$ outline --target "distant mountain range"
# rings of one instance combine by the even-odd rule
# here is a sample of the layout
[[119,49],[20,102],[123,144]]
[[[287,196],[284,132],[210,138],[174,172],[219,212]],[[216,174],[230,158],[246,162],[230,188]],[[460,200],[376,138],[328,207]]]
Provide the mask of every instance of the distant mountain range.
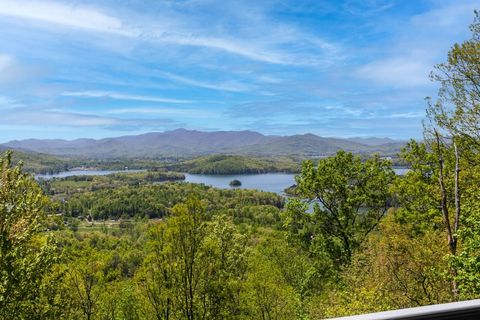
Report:
[[287,156],[318,157],[332,154],[341,149],[351,152],[361,154],[377,152],[384,155],[389,155],[398,152],[405,142],[383,138],[358,138],[346,139],[321,137],[311,134],[284,136],[270,136],[251,131],[226,131],[206,132],[182,129],[172,131],[147,133],[139,135],[100,139],[81,139],[71,140],[49,139],[38,139],[16,140],[0,145],[0,149],[11,148],[11,149],[37,152],[60,156],[68,156],[98,159],[129,158],[156,158],[177,156],[182,157],[197,156],[211,154],[233,154],[259,156]]

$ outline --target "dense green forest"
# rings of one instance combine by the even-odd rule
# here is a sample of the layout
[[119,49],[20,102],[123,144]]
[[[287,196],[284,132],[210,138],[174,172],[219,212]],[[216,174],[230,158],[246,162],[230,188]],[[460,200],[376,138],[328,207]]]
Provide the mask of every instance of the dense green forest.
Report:
[[23,168],[25,171],[39,174],[51,174],[74,169],[119,170],[130,169],[139,169],[153,171],[170,171],[185,172],[199,174],[233,174],[283,172],[294,173],[299,173],[301,166],[301,160],[287,157],[275,158],[271,157],[259,158],[236,155],[220,155],[205,156],[193,158],[163,158],[155,160],[149,159],[132,159],[102,160],[58,157],[42,154],[16,151],[13,157],[13,163],[16,164],[20,161],[23,161]]
[[256,173],[279,172],[283,172],[296,173],[300,171],[300,161],[285,157],[281,158],[257,158],[235,155],[214,155],[210,156],[200,157],[181,162],[177,164],[170,165],[166,165],[165,168],[171,170],[199,174],[237,174]]
[[17,165],[21,160],[23,163],[23,170],[34,173],[43,174],[50,174],[57,173],[63,171],[67,171],[71,168],[76,166],[80,163],[76,160],[68,158],[62,158],[45,154],[28,152],[24,152],[16,151],[13,155],[12,162]]
[[181,180],[181,174],[159,171],[96,177],[74,177],[38,182],[19,165],[13,164],[10,152],[0,158],[0,319],[316,319],[476,298],[480,297],[480,134],[480,17],[477,12],[472,29],[472,38],[452,48],[445,63],[437,65],[432,76],[441,86],[437,100],[429,99],[424,142],[410,141],[399,156],[412,168],[403,176],[395,176],[390,161],[374,155],[366,159],[341,151],[334,156],[316,161],[304,161],[297,179],[296,196],[288,199],[275,194],[249,190],[223,190],[171,180]]
[[124,169],[137,170],[162,171],[167,166],[176,163],[184,161],[184,159],[170,158],[162,158],[157,160],[137,159],[100,160],[96,159],[72,158],[62,157],[36,153],[15,151],[13,155],[13,163],[16,164],[22,161],[23,165],[23,169],[27,172],[38,174],[54,174],[64,171],[77,170],[126,170]]
[[[25,171],[39,174],[51,174],[74,169],[115,170],[134,169],[138,169],[152,171],[166,171],[185,172],[195,174],[250,174],[284,172],[285,173],[299,173],[301,169],[301,163],[303,159],[296,157],[258,157],[220,154],[190,158],[182,158],[136,159],[101,160],[95,159],[69,158],[29,152],[19,152],[17,150],[13,156],[13,162],[16,163],[23,160],[23,168]],[[394,166],[405,166],[408,164],[397,156],[393,155],[390,158]],[[362,159],[369,158],[365,155],[361,155]],[[318,157],[311,160],[317,161]]]

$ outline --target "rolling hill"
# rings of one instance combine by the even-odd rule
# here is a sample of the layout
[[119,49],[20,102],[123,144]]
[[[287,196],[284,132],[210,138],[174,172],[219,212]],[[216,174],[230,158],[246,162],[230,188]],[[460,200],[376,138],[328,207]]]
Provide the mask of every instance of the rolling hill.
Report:
[[0,145],[1,147],[60,156],[78,157],[92,159],[145,158],[152,159],[166,157],[190,157],[213,154],[231,154],[257,156],[284,156],[293,155],[303,157],[319,157],[332,154],[341,149],[352,152],[362,154],[376,152],[383,154],[391,154],[397,152],[404,142],[388,140],[385,144],[360,143],[349,139],[329,138],[309,134],[286,136],[270,136],[251,131],[226,131],[206,132],[182,129],[172,131],[147,133],[139,135],[100,139],[81,139],[71,140],[49,139],[44,140],[38,139],[16,140]]

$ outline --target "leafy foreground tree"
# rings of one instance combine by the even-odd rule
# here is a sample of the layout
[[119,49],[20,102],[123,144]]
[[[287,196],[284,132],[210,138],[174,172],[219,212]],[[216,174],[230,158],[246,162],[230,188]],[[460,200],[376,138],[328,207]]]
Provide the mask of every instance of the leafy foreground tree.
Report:
[[[429,200],[430,212],[435,213],[443,218],[443,229],[446,235],[448,247],[448,253],[453,262],[450,267],[451,290],[455,300],[462,296],[461,290],[470,291],[469,285],[473,284],[464,273],[463,267],[470,264],[469,259],[475,259],[475,251],[472,251],[472,240],[477,236],[471,227],[477,206],[480,162],[479,154],[480,146],[480,15],[476,10],[474,22],[470,27],[472,37],[460,44],[455,44],[449,52],[447,61],[436,66],[431,78],[440,83],[440,88],[437,101],[429,104],[428,115],[430,121],[425,130],[425,145],[423,155],[415,152],[415,148],[411,148],[410,155],[416,163],[424,161],[423,182],[433,177],[436,181],[436,186],[432,188],[432,184],[428,183],[430,190],[435,190],[432,204]],[[411,194],[404,198],[416,199],[425,198],[423,194],[413,198]],[[470,269],[469,277],[479,276]],[[413,181],[406,181],[406,185],[411,185]],[[462,239],[467,246],[462,248]],[[407,179],[414,178],[412,173]],[[464,225],[468,230],[463,230]]]
[[478,150],[480,147],[480,15],[479,11],[475,11],[475,17],[473,23],[469,26],[472,33],[471,38],[459,44],[454,44],[448,54],[447,62],[436,65],[434,71],[431,76],[432,79],[440,84],[440,88],[437,101],[433,104],[429,104],[428,114],[433,121],[434,125],[448,133],[451,138],[459,139],[466,143],[466,147]]
[[[387,211],[390,205],[389,187],[395,176],[389,161],[383,160],[376,155],[363,163],[359,157],[339,150],[336,156],[320,160],[316,169],[311,161],[304,161],[301,174],[297,178],[297,192],[299,196],[314,202],[313,215],[305,212],[306,207],[298,201],[291,202],[287,208],[286,228],[300,235],[304,244],[309,247],[323,243],[324,248],[328,251],[335,264],[340,265],[348,263],[353,253],[378,224]],[[298,225],[299,221],[307,224]]]
[[379,231],[371,234],[361,250],[354,255],[351,265],[343,271],[341,285],[335,287],[324,310],[326,316],[359,313],[445,302],[461,299],[471,299],[480,297],[480,265],[479,261],[480,249],[479,201],[480,165],[479,150],[480,142],[480,17],[477,11],[471,28],[472,37],[463,43],[454,45],[449,53],[447,62],[437,65],[432,77],[441,84],[437,101],[428,107],[428,124],[425,128],[425,142],[410,141],[402,153],[402,158],[412,168],[405,176],[396,178],[392,190],[396,197],[397,208],[380,224]]
[[0,291],[0,319],[38,319],[48,317],[50,311],[42,293],[45,288],[42,284],[42,280],[50,269],[55,260],[55,247],[50,237],[42,235],[42,223],[45,218],[45,209],[49,200],[43,195],[41,190],[32,177],[22,172],[22,165],[12,166],[11,161],[11,153],[7,153],[4,157],[0,158]]
[[141,291],[148,304],[146,312],[150,317],[163,320],[170,319],[231,319],[239,317],[242,313],[241,293],[247,270],[246,259],[246,237],[238,233],[232,222],[224,216],[218,216],[208,223],[206,219],[205,209],[200,201],[194,198],[190,198],[183,204],[179,204],[174,207],[170,218],[151,227],[149,231],[149,238],[147,246],[148,252],[143,268],[137,275]]
[[445,248],[444,241],[441,231],[430,230],[421,234],[417,234],[415,225],[397,222],[394,212],[389,212],[378,227],[378,231],[371,233],[360,250],[355,253],[349,266],[341,271],[339,280],[323,298],[318,301],[320,311],[325,318],[342,315],[350,315],[433,304],[449,301],[451,297],[449,283],[444,274],[448,267],[448,261],[445,257]]
[[462,244],[461,249],[457,256],[453,257],[452,264],[456,271],[456,279],[459,285],[459,299],[475,299],[480,297],[480,213],[480,209],[478,205],[480,202],[480,193],[476,190],[475,194],[467,197],[464,207],[464,214],[465,216],[463,228],[459,231],[459,239]]

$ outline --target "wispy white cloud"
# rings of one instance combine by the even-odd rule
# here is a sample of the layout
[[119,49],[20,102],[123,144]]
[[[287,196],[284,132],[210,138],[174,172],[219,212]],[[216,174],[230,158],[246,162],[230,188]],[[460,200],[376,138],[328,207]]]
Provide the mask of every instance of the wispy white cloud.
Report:
[[404,87],[413,87],[430,83],[428,75],[432,67],[432,62],[427,59],[419,59],[419,57],[406,56],[398,56],[400,57],[395,57],[383,59],[364,65],[355,71],[355,75],[361,78],[373,81],[377,83],[382,84]]
[[18,107],[19,105],[14,99],[9,97],[0,95],[0,109],[10,109]]
[[394,3],[392,0],[349,0],[344,3],[343,8],[352,14],[365,16],[375,14],[388,9],[392,7]]
[[255,78],[258,80],[258,81],[273,84],[278,84],[283,82],[285,80],[274,76],[266,75],[260,75]]
[[359,117],[365,115],[365,111],[361,108],[355,108],[346,106],[339,104],[331,104],[320,101],[315,101],[303,100],[299,98],[292,99],[273,99],[269,101],[257,102],[250,102],[234,105],[224,112],[225,114],[235,119],[243,118],[264,119],[269,119],[277,117],[289,117],[291,121],[302,116],[309,119],[318,118],[327,119],[333,117]]
[[4,71],[11,66],[12,66],[13,62],[13,58],[9,55],[4,54],[0,54],[0,72],[2,72]]
[[117,108],[109,110],[104,113],[109,114],[143,114],[150,115],[157,114],[174,116],[175,115],[181,116],[185,116],[197,118],[209,118],[216,115],[216,113],[212,111],[208,110],[194,109],[164,108],[165,107],[159,108],[140,108],[136,107],[134,108]]
[[224,51],[233,54],[243,56],[250,59],[275,64],[289,64],[294,62],[283,55],[277,52],[269,51],[251,44],[243,43],[220,38],[183,34],[178,33],[176,34],[163,33],[153,33],[145,36],[151,39],[174,44],[209,48]]
[[[274,64],[293,65],[316,65],[323,64],[329,59],[339,59],[338,47],[326,41],[287,27],[282,28],[282,33],[271,34],[260,38],[256,35],[248,35],[246,39],[238,40],[238,35],[218,37],[205,34],[189,25],[188,19],[176,24],[161,25],[157,23],[150,25],[146,22],[123,19],[98,8],[90,6],[71,5],[64,3],[48,1],[28,0],[0,0],[0,15],[3,15],[61,25],[87,31],[95,31],[148,41],[167,43],[180,46],[191,46],[221,51],[257,61]],[[292,54],[276,47],[294,43],[304,42],[318,50],[313,54]],[[324,55],[317,51],[322,50]]]
[[423,112],[406,112],[404,113],[394,113],[385,117],[389,118],[421,118],[425,117],[425,113]]
[[467,0],[456,0],[458,1],[447,2],[442,6],[437,7],[423,13],[413,16],[410,22],[420,33],[424,30],[428,31],[433,30],[442,31],[442,34],[433,34],[437,36],[465,31],[465,27],[473,20],[473,11],[479,8],[479,2]]
[[[33,81],[38,80],[38,74],[41,73],[40,68],[25,64],[22,64],[15,56],[8,54],[0,53],[0,94],[5,94],[12,95],[12,89],[18,84],[23,90],[27,89],[27,84],[31,84]],[[0,4],[1,7],[1,1]]]
[[[222,51],[254,60],[271,64],[290,65],[309,65],[314,66],[328,63],[332,60],[337,60],[342,57],[337,54],[332,54],[332,51],[338,52],[338,48],[332,45],[328,46],[323,43],[321,46],[315,43],[317,47],[327,52],[327,55],[319,53],[318,51],[314,54],[304,54],[288,52],[284,50],[273,48],[276,46],[285,46],[292,45],[291,39],[282,43],[283,38],[278,38],[278,43],[269,46],[252,40],[247,41],[213,37],[192,34],[187,32],[183,33],[172,33],[164,32],[148,33],[144,34],[145,38],[178,45],[201,47]],[[307,39],[297,34],[297,43]]]
[[93,114],[63,111],[59,111],[54,109],[40,109],[29,107],[16,108],[15,113],[7,113],[0,118],[0,125],[18,126],[26,128],[30,127],[32,123],[40,123],[44,126],[48,127],[52,126],[56,128],[64,127],[71,128],[103,128],[109,130],[116,130],[125,131],[138,130],[143,128],[156,129],[164,127],[177,126],[181,123],[168,118],[150,118],[146,119],[136,118],[121,118],[113,116],[108,116]]
[[39,110],[33,110],[26,108],[20,108],[13,113],[9,113],[1,117],[0,123],[7,123],[13,125],[29,125],[35,122],[39,122],[43,125],[52,125],[77,126],[102,126],[113,125],[118,122],[115,118],[103,117],[95,115],[90,115],[73,113]]
[[62,96],[72,97],[95,98],[106,98],[120,100],[144,101],[151,102],[167,103],[184,104],[196,102],[192,100],[174,99],[161,97],[138,95],[133,95],[114,92],[104,91],[76,91],[74,92],[63,92]]
[[137,34],[133,30],[126,28],[121,20],[115,17],[103,13],[97,9],[91,8],[81,7],[77,5],[70,5],[63,3],[47,1],[0,0],[0,15],[5,15],[20,18],[30,19],[77,28],[118,34],[128,36],[134,36]]
[[256,88],[254,86],[236,81],[228,81],[221,83],[211,83],[204,81],[189,78],[181,76],[168,72],[160,72],[159,74],[162,76],[175,81],[181,83],[191,86],[209,89],[223,91],[239,92],[250,91]]
[[465,1],[459,0],[454,2],[440,2],[441,5],[433,7],[432,9],[406,19],[403,23],[390,26],[381,26],[386,29],[391,28],[392,35],[387,43],[382,43],[381,55],[359,67],[353,72],[354,76],[371,81],[377,84],[384,84],[400,88],[433,87],[428,75],[436,64],[445,61],[447,53],[452,44],[463,40],[473,17],[473,11],[479,5],[472,1]]

